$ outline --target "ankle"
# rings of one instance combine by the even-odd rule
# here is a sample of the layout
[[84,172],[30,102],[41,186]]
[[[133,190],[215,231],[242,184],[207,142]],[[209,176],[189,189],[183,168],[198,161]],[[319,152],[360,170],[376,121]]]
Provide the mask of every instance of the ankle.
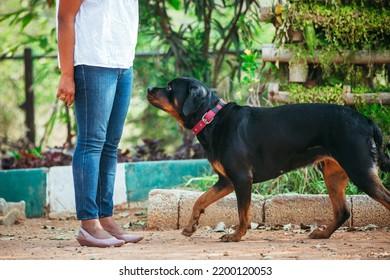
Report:
[[119,234],[124,233],[123,229],[115,222],[112,216],[110,217],[99,218],[100,223],[103,228],[107,231],[112,233]]
[[86,220],[82,220],[81,223],[81,227],[85,230],[97,230],[102,228],[102,227],[99,220],[97,219],[90,219]]
[[89,220],[82,220],[81,223],[81,227],[91,235],[96,238],[108,238],[112,237],[102,226],[99,220],[97,219],[91,219]]

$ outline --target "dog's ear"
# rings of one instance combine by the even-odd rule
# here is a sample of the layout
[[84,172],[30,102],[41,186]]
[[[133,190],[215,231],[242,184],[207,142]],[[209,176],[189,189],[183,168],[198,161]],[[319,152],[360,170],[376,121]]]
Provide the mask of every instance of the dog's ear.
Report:
[[183,106],[183,112],[185,116],[187,116],[197,111],[205,100],[207,95],[207,90],[203,87],[194,85],[189,88],[189,94]]

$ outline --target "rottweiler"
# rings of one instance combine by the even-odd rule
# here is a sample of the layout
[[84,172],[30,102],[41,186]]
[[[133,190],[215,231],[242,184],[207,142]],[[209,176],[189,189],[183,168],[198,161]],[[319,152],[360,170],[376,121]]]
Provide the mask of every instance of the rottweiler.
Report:
[[233,234],[224,234],[220,240],[227,242],[239,242],[250,225],[250,208],[252,184],[269,180],[289,171],[312,164],[322,162],[322,171],[333,209],[334,219],[324,230],[316,229],[308,237],[317,239],[328,238],[350,217],[350,210],[347,205],[345,192],[349,179],[361,190],[390,210],[390,193],[384,186],[378,176],[378,169],[390,173],[390,160],[385,151],[387,149],[379,128],[370,120],[351,108],[332,104],[294,104],[278,106],[270,108],[241,106],[233,102],[227,103],[214,92],[194,78],[175,78],[164,88],[155,87],[147,89],[147,99],[154,106],[165,111],[174,117],[183,128],[191,129],[206,152],[208,160],[219,178],[216,184],[198,198],[193,207],[193,211],[189,223],[181,233],[189,237],[195,232],[200,216],[208,206],[234,190],[237,198],[239,225]]

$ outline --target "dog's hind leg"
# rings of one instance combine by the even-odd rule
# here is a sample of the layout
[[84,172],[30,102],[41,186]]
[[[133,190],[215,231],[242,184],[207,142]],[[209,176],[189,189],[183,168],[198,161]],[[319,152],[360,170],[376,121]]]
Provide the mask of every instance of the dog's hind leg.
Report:
[[318,229],[314,230],[309,236],[310,238],[317,239],[322,239],[329,238],[333,232],[339,228],[350,216],[350,211],[347,205],[345,192],[349,179],[348,175],[340,165],[334,160],[329,158],[324,160],[324,165],[323,170],[324,180],[326,185],[333,209],[334,218],[332,222],[322,231]]
[[218,181],[215,185],[200,196],[195,203],[193,207],[192,216],[191,214],[190,220],[187,226],[183,229],[182,234],[186,236],[191,236],[196,230],[200,216],[205,210],[208,206],[220,199],[229,194],[233,191],[233,185],[229,180],[225,178],[220,176]]
[[372,141],[373,140],[360,139],[346,145],[336,153],[338,160],[348,175],[350,179],[359,189],[363,191],[373,199],[381,204],[390,211],[390,192],[382,183],[378,175],[379,167],[385,172],[390,172],[389,159],[386,158],[383,151],[375,151],[382,145],[380,140],[378,139],[379,135],[375,137],[376,146]]
[[374,174],[371,174],[371,180],[373,181],[370,190],[366,191],[363,187],[362,189],[371,197],[375,200],[380,203],[389,210],[390,210],[390,193],[383,185],[380,179],[376,173],[372,173]]
[[350,175],[351,180],[357,187],[363,191],[373,199],[381,204],[389,210],[390,210],[390,191],[386,189],[379,178],[377,169],[373,163],[373,168],[357,171]]

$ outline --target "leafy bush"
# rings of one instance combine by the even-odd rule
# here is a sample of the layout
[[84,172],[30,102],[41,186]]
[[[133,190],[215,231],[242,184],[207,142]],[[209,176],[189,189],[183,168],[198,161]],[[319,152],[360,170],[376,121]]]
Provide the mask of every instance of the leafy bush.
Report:
[[[280,20],[276,22],[277,28],[275,41],[281,46],[294,52],[294,59],[300,59],[313,58],[315,52],[320,64],[324,79],[331,77],[337,77],[344,82],[348,82],[351,86],[369,85],[371,89],[376,86],[378,77],[381,76],[390,81],[390,67],[379,64],[357,65],[350,63],[357,51],[366,50],[387,50],[390,37],[390,2],[377,0],[369,1],[326,1],[316,0],[296,1],[290,0],[279,9],[281,14],[276,17]],[[291,42],[293,32],[301,32],[304,36],[304,40],[300,42]],[[342,56],[343,63],[332,60],[337,55]]]
[[[10,169],[35,168],[70,165],[72,160],[73,152],[65,147],[58,147],[44,151],[40,148],[35,148],[28,142],[20,141],[17,143],[9,143],[4,139],[0,146],[2,147],[0,155],[0,169]],[[174,155],[171,156],[167,154],[161,144],[162,140],[150,139],[143,139],[143,144],[133,147],[133,153],[129,149],[123,150],[118,150],[117,161],[122,162],[154,161],[163,160],[197,159],[206,157],[204,151],[200,144],[188,141],[177,149]]]

